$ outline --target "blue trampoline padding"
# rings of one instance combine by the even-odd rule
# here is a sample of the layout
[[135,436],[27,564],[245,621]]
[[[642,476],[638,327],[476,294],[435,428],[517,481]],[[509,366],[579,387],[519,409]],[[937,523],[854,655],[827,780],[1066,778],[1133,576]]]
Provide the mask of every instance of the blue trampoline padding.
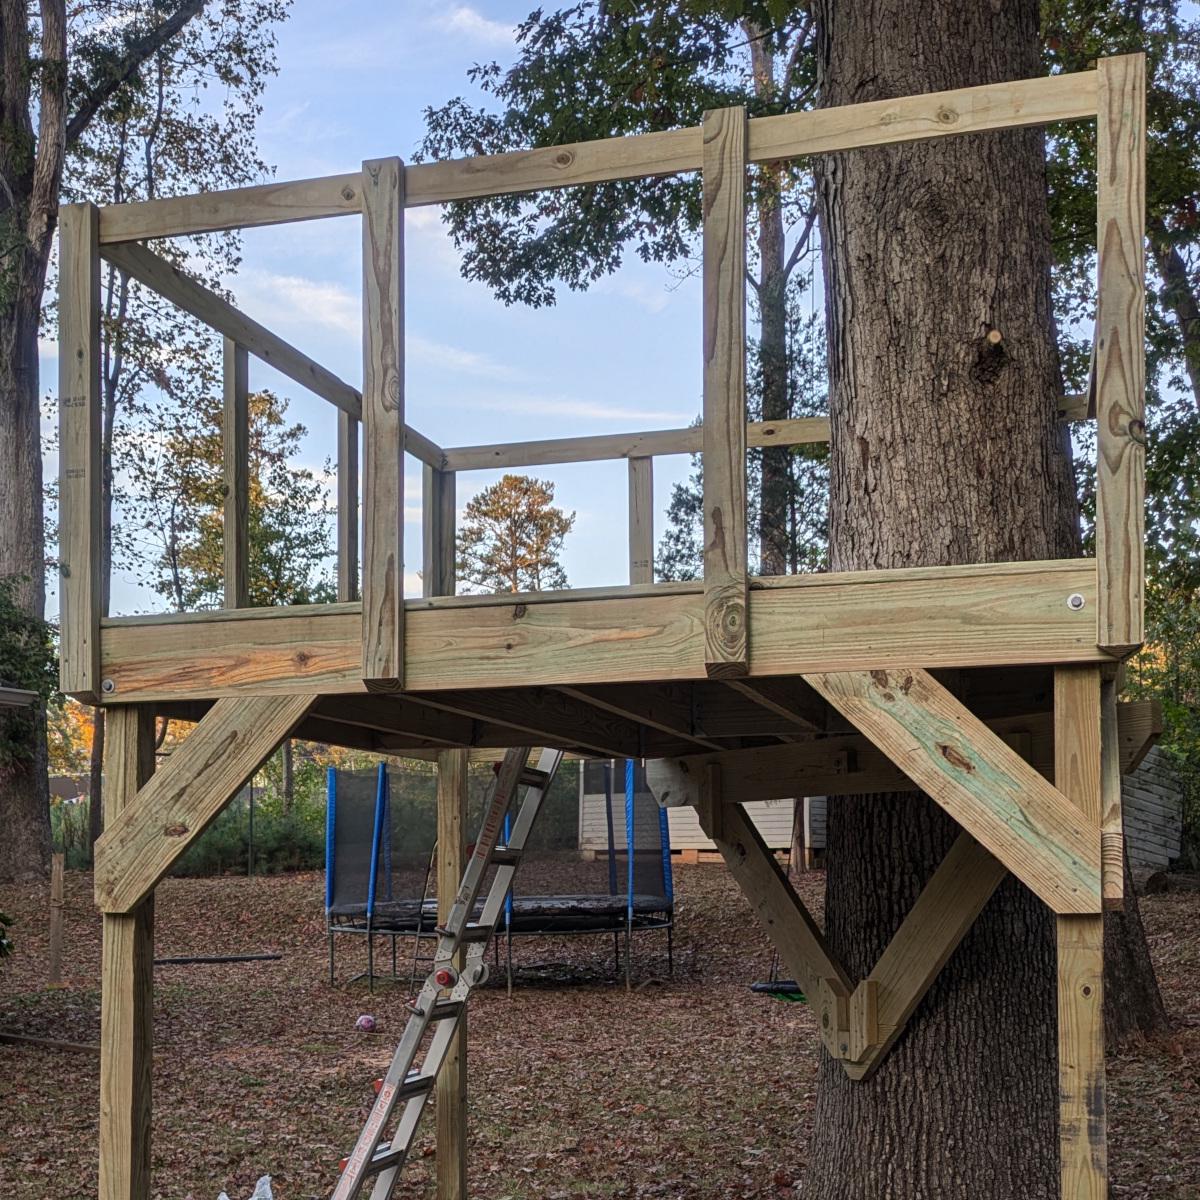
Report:
[[660,838],[662,851],[663,885],[663,891],[669,903],[673,903],[673,884],[668,813],[666,807],[659,807]]
[[387,781],[385,763],[379,762],[377,773],[377,785],[368,892],[367,911],[368,918],[373,915],[376,893],[381,831],[383,826]]
[[627,850],[627,916],[632,922],[635,879],[634,869],[635,857],[634,816],[635,782],[635,761],[627,758],[625,766],[626,824]]
[[333,899],[336,798],[336,768],[330,765],[327,769],[327,808],[325,858],[326,872],[325,905],[327,911],[332,907]]

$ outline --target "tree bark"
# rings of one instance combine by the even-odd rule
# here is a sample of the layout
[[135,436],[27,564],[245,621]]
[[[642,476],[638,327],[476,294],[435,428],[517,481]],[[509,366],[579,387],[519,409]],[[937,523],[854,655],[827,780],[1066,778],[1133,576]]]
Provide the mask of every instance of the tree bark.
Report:
[[1113,1050],[1130,1041],[1162,1035],[1168,1031],[1170,1024],[1149,952],[1129,864],[1126,857],[1124,868],[1125,903],[1122,910],[1105,912],[1104,945],[1105,964],[1104,985],[1104,1015],[1106,1048]]
[[[831,561],[836,570],[1066,557],[1079,552],[1078,526],[1067,437],[1054,418],[1060,379],[1050,298],[1050,239],[1041,130],[1019,130],[833,155],[818,163],[817,181],[826,285],[831,409]],[[1042,902],[1011,878],[1001,886],[872,1080],[852,1084],[839,1066],[823,1055],[807,1198],[830,1200],[924,1197],[1036,1200],[1058,1196],[1053,921]],[[986,5],[922,4],[912,0],[814,0],[822,105],[839,105],[1040,75],[1037,0]],[[829,806],[826,926],[833,949],[854,978],[869,971],[950,845],[957,828],[927,797],[852,797]]]
[[1193,287],[1185,261],[1172,241],[1165,222],[1159,217],[1151,217],[1148,232],[1154,263],[1163,283],[1161,300],[1174,315],[1179,326],[1183,360],[1196,405],[1200,408],[1200,299]]

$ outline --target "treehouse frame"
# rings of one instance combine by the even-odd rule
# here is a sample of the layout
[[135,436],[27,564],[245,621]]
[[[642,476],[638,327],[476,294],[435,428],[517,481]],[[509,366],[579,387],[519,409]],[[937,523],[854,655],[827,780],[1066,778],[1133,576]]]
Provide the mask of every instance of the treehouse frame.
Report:
[[[376,159],[345,175],[123,205],[64,207],[60,221],[61,688],[108,711],[106,832],[97,844],[95,893],[104,921],[100,1157],[103,1200],[141,1200],[149,1194],[153,891],[166,872],[279,743],[290,735],[385,752],[439,756],[446,895],[461,872],[466,747],[548,744],[590,755],[659,758],[667,801],[692,803],[819,1013],[824,1046],[857,1080],[870,1076],[1007,870],[1023,880],[1057,913],[1062,1196],[1106,1195],[1101,907],[1122,903],[1120,772],[1138,759],[1157,728],[1152,707],[1117,703],[1120,662],[1143,638],[1143,340],[1144,60],[1137,54],[1102,60],[1091,71],[750,120],[740,107],[706,113],[702,127],[426,165]],[[747,570],[745,449],[828,440],[825,420],[745,422],[745,178],[748,163],[1094,117],[1098,128],[1098,314],[1092,382],[1087,396],[1062,399],[1062,419],[1097,419],[1096,559],[755,578]],[[404,400],[404,209],[458,200],[700,170],[703,181],[703,427],[445,449],[406,424]],[[225,336],[225,608],[183,615],[105,618],[101,611],[99,305],[103,258]],[[743,813],[743,802],[770,797],[910,788],[915,783],[959,821],[964,831],[867,980],[850,980]],[[623,457],[629,469],[630,585],[622,587],[487,597],[454,595],[455,473]],[[363,222],[364,375],[361,393],[154,253],[146,242],[193,233],[357,214]],[[248,355],[254,355],[338,407],[338,604],[263,609],[248,608]],[[653,584],[652,457],[698,451],[704,456],[704,578],[694,583]],[[423,464],[424,599],[403,600],[404,453]],[[439,1107],[444,1196],[462,1188],[464,1056]],[[155,714],[199,720],[162,770],[152,774]]]

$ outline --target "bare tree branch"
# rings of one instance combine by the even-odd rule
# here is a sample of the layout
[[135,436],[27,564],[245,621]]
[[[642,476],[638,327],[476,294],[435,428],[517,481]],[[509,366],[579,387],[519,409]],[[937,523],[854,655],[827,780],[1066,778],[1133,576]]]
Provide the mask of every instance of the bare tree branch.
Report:
[[191,19],[200,13],[204,7],[205,0],[183,0],[174,13],[139,39],[130,43],[121,57],[103,79],[87,93],[76,112],[66,124],[66,143],[68,148],[74,145],[104,103],[127,82],[143,63],[175,37]]

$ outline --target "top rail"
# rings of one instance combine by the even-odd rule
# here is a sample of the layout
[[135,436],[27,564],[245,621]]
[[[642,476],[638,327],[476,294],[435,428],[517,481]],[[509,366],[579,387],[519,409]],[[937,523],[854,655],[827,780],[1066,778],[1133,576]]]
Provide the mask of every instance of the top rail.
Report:
[[[1094,117],[1098,109],[1097,71],[964,88],[854,105],[752,119],[748,124],[748,161],[755,163],[946,136]],[[405,205],[411,207],[600,182],[645,178],[700,170],[702,150],[701,128],[692,128],[407,166]],[[301,221],[362,212],[361,175],[354,173],[111,206],[100,209],[100,242],[113,243]]]

